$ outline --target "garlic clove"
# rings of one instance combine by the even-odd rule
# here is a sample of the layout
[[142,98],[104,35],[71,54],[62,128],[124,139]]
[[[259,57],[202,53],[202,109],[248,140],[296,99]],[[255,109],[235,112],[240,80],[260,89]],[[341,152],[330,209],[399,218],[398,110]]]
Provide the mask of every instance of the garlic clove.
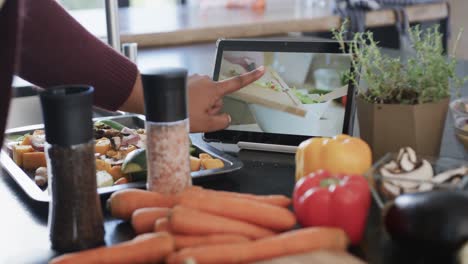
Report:
[[394,172],[398,170],[399,168],[399,166],[397,162],[393,160],[392,161],[384,165],[383,168],[384,168],[390,171]]
[[401,194],[400,188],[399,187],[392,184],[386,181],[384,181],[383,184],[384,189],[390,193],[392,195],[396,197],[397,196]]
[[39,175],[36,175],[34,178],[35,183],[40,187],[43,187],[47,185],[47,178],[43,176]]

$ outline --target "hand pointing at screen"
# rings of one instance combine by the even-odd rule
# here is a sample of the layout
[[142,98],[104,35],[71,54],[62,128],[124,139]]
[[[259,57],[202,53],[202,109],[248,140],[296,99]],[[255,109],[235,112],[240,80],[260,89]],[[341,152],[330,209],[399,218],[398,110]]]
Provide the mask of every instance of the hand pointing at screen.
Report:
[[[264,67],[262,66],[254,70],[232,78],[217,82],[205,75],[194,75],[189,77],[187,82],[188,96],[190,127],[190,132],[209,132],[223,129],[229,126],[231,118],[227,113],[221,113],[223,102],[223,97],[240,89],[262,77],[264,73]],[[142,101],[143,95],[140,78],[139,74],[132,93],[121,109],[125,111],[140,113],[144,112]]]
[[235,77],[218,82],[215,82],[207,76],[194,75],[190,77],[188,81],[189,97],[190,132],[199,132],[203,131],[208,132],[223,129],[229,126],[231,119],[228,113],[220,113],[223,105],[223,97],[226,95],[236,91],[260,78],[264,73],[264,68],[261,66],[255,70]]

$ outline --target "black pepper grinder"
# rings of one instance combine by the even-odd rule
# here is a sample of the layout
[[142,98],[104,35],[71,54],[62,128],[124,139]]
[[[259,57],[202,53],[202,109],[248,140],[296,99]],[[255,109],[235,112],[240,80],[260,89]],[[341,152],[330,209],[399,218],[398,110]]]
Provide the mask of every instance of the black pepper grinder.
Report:
[[89,86],[61,86],[48,89],[40,94],[46,137],[45,149],[47,160],[47,169],[50,180],[51,203],[49,205],[49,211],[48,224],[52,248],[62,252],[67,252],[81,250],[98,246],[104,244],[104,234],[103,217],[100,200],[97,191],[92,117],[93,87]]
[[142,82],[144,90],[147,140],[147,166],[148,170],[147,183],[147,189],[153,191],[165,194],[175,194],[180,192],[187,187],[192,185],[192,181],[190,170],[189,150],[190,148],[186,82],[187,72],[185,69],[177,68],[167,68],[142,72]]

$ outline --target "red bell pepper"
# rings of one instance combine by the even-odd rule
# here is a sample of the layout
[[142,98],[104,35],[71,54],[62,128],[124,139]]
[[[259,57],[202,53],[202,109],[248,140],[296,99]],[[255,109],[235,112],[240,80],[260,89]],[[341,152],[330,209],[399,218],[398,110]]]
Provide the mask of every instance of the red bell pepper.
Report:
[[347,234],[353,244],[357,244],[361,241],[364,231],[371,200],[368,183],[364,177],[360,175],[331,175],[326,171],[322,170],[304,177],[296,183],[293,195],[294,208],[298,221],[301,225],[306,227],[313,226],[322,226],[337,227],[343,229]]

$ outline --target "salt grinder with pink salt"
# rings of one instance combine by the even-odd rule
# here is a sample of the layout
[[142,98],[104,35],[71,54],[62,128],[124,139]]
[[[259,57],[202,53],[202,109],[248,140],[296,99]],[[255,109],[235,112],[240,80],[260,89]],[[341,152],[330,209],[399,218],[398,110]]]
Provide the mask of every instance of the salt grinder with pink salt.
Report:
[[192,185],[192,180],[190,172],[189,147],[190,149],[189,132],[189,122],[187,110],[187,90],[186,86],[187,72],[185,69],[175,68],[169,68],[146,71],[141,74],[144,93],[145,110],[146,120],[145,124],[147,136],[147,167],[148,171],[147,180],[147,189],[164,194],[173,194],[178,193],[187,187]]

